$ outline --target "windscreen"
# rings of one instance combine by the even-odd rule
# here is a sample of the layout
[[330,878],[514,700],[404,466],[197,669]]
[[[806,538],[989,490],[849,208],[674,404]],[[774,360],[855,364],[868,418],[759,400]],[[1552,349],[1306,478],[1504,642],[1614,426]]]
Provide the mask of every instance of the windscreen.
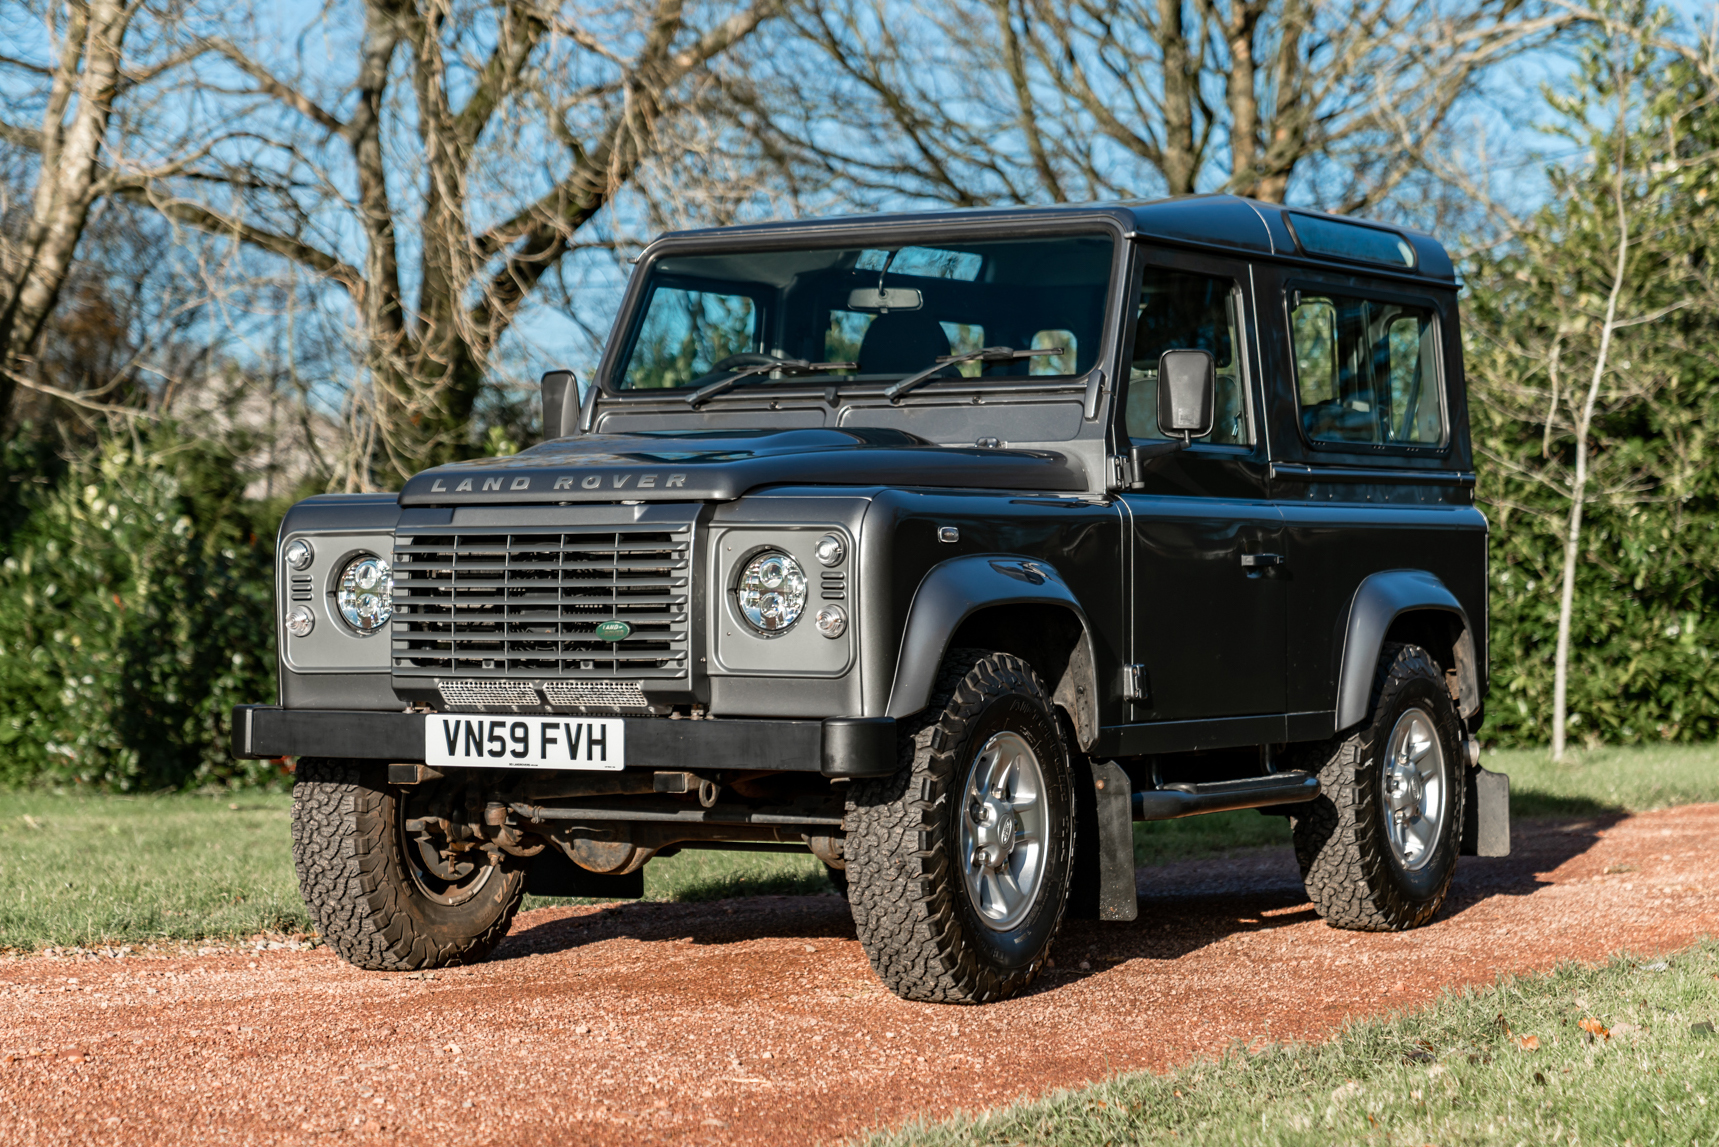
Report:
[[745,370],[750,383],[897,380],[938,366],[938,361],[996,346],[1043,353],[1005,360],[946,363],[935,378],[1075,377],[1093,368],[1101,341],[1115,240],[1099,234],[1021,240],[897,246],[853,246],[664,257],[653,264],[625,348],[619,388],[635,391],[706,386]]

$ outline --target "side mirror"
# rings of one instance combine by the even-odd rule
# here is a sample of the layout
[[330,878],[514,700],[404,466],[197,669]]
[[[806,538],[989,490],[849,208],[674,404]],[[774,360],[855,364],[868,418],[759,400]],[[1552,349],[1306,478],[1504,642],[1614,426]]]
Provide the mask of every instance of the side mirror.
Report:
[[1158,422],[1160,431],[1171,438],[1180,437],[1185,444],[1195,437],[1203,437],[1212,431],[1215,413],[1215,362],[1211,352],[1194,349],[1175,349],[1164,352],[1159,361],[1158,382]]
[[574,431],[568,424],[577,417],[577,387],[575,374],[570,370],[552,370],[543,374],[540,381],[540,390],[543,413],[543,435],[546,440],[566,436]]

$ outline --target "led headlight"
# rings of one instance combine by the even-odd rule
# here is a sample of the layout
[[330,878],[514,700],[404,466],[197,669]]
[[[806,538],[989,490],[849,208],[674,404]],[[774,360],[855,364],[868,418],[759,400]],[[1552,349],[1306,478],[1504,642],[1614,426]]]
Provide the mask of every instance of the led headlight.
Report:
[[808,594],[808,583],[803,569],[793,557],[780,551],[768,550],[754,556],[745,567],[736,586],[737,602],[741,614],[754,629],[765,635],[778,635],[792,627],[804,611]]
[[392,615],[394,581],[389,563],[374,554],[361,554],[346,565],[341,575],[336,593],[336,605],[342,619],[362,636],[373,634],[386,625]]

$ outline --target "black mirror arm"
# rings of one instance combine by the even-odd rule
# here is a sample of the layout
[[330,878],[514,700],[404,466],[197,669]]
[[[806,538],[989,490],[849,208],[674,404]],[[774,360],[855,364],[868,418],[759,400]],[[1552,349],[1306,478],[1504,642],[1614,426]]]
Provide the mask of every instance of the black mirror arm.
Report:
[[1137,489],[1143,484],[1143,473],[1147,464],[1153,461],[1182,451],[1191,445],[1191,438],[1184,433],[1184,437],[1133,445],[1129,448],[1128,459],[1129,463],[1128,488]]

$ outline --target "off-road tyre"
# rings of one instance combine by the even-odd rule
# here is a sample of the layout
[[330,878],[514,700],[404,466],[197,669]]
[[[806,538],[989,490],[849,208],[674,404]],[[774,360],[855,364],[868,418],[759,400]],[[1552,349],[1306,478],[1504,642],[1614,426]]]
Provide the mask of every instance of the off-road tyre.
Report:
[[[1372,690],[1369,721],[1351,734],[1311,747],[1292,757],[1292,766],[1318,773],[1322,794],[1312,802],[1295,806],[1291,818],[1294,846],[1308,896],[1325,922],[1333,927],[1362,931],[1402,931],[1430,922],[1444,904],[1455,869],[1463,820],[1466,782],[1462,727],[1439,663],[1418,645],[1389,643],[1383,647]],[[1445,763],[1448,806],[1438,840],[1426,865],[1409,872],[1397,859],[1386,836],[1383,760],[1389,736],[1400,716],[1417,705],[1431,714]]]
[[484,959],[507,932],[524,892],[525,870],[509,866],[492,868],[469,899],[450,906],[429,897],[413,877],[400,824],[401,806],[397,793],[385,783],[382,767],[368,762],[305,758],[298,762],[293,802],[292,851],[301,891],[324,940],[349,963],[368,970],[409,970],[475,963]]
[[[1028,663],[1014,655],[970,649],[951,650],[939,673],[928,709],[902,725],[899,769],[893,776],[852,783],[844,823],[849,900],[859,939],[879,979],[903,999],[949,1003],[984,1003],[1005,999],[1027,988],[1042,967],[1062,922],[1073,864],[1075,812],[1068,752],[1045,686]],[[976,754],[993,734],[1014,731],[1031,746],[1045,779],[1046,847],[1042,878],[1028,914],[1010,931],[998,931],[982,922],[966,888],[958,837],[963,787]]]

